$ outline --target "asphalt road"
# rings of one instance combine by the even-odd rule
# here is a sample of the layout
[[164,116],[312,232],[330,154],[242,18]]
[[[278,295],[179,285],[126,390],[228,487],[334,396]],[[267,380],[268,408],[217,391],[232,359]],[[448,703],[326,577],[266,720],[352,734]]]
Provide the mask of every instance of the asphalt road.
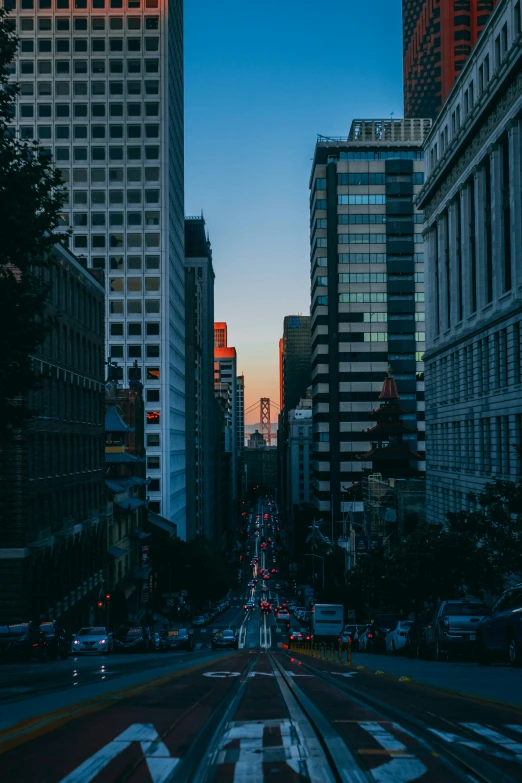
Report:
[[[231,606],[211,627],[197,631],[195,652],[72,658],[63,662],[0,666],[0,779],[26,783],[151,783],[201,783],[208,781],[244,783],[313,781],[319,783],[376,781],[380,783],[454,783],[513,783],[522,781],[522,671],[500,666],[484,668],[472,663],[417,661],[373,655],[354,655],[352,665],[317,659],[304,650],[290,651],[281,647],[283,640],[272,615],[261,615],[258,606],[245,614],[243,604],[253,593],[245,587],[232,596]],[[209,645],[213,628],[235,627],[240,633],[240,650],[212,652]],[[253,594],[257,603],[262,593],[260,579]]]

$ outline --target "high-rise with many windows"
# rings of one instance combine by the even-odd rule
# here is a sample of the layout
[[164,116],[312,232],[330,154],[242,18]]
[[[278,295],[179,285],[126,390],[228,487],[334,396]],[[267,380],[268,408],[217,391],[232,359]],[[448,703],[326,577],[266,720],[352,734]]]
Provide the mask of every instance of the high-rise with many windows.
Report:
[[37,140],[52,155],[70,192],[63,215],[64,225],[72,228],[71,249],[94,269],[106,269],[107,354],[121,367],[125,384],[136,359],[141,369],[146,407],[146,452],[159,456],[157,491],[150,491],[150,508],[176,523],[180,537],[185,537],[185,452],[184,273],[183,250],[184,210],[183,183],[183,0],[172,0],[167,7],[163,0],[4,0],[15,22],[21,45],[11,75],[21,84],[15,124],[21,138]]
[[497,0],[402,0],[403,28],[404,107],[406,117],[429,117],[434,119],[441,108],[473,47],[481,33]]
[[[373,463],[360,457],[372,449],[371,436],[366,431],[375,425],[370,414],[375,408],[389,364],[392,368],[400,394],[401,418],[410,431],[406,437],[413,451],[424,452],[423,394],[424,306],[424,274],[421,214],[415,210],[414,197],[422,185],[424,165],[422,144],[431,124],[431,120],[355,120],[347,138],[318,137],[310,181],[311,230],[313,441],[314,494],[316,506],[337,522],[345,511],[362,515],[362,502],[343,502],[345,488],[360,480]],[[423,470],[423,459],[412,464],[412,471]]]

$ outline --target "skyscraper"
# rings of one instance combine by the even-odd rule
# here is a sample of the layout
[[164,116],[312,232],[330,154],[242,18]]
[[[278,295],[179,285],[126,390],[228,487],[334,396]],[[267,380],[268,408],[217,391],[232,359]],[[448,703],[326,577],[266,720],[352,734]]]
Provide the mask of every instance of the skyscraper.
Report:
[[185,409],[183,207],[183,0],[172,0],[168,7],[160,0],[59,0],[9,0],[21,44],[13,72],[21,91],[15,122],[22,138],[36,138],[52,155],[70,191],[63,215],[64,225],[72,227],[71,247],[75,254],[85,257],[89,267],[106,270],[107,306],[107,352],[119,365],[125,378],[136,359],[141,367],[146,407],[146,444],[148,454],[157,454],[160,464],[159,490],[150,492],[150,508],[176,523],[180,537],[185,538]]
[[311,382],[311,316],[291,315],[284,318],[284,326],[282,344],[280,344],[281,397],[282,403],[281,407],[288,411],[296,406],[304,395]]
[[214,377],[214,276],[211,247],[206,235],[204,218],[200,217],[185,218],[185,295],[186,369],[187,503],[187,540],[199,535],[204,535],[210,540],[216,540],[214,504],[215,500],[215,457],[214,438],[215,430]]
[[476,42],[497,0],[403,0],[403,45],[404,101],[405,116],[409,118],[435,117],[446,99],[472,48]]
[[340,510],[362,512],[362,503],[341,502],[345,487],[362,478],[363,470],[371,468],[371,461],[358,458],[371,448],[370,436],[364,431],[374,425],[370,415],[376,404],[387,369],[391,363],[405,412],[400,415],[412,432],[407,436],[414,450],[423,452],[423,366],[421,360],[424,348],[424,272],[421,227],[422,215],[415,210],[413,199],[423,182],[424,159],[422,144],[431,124],[430,120],[355,120],[347,138],[318,137],[311,175],[312,382],[313,396],[314,494],[317,507],[323,511],[332,511],[332,519],[340,520]]
[[238,381],[237,370],[237,360],[236,349],[227,345],[227,323],[214,323],[214,390],[217,397],[221,397],[224,403],[226,427],[225,442],[225,451],[231,455],[230,462],[230,490],[231,506],[228,523],[237,509],[238,493],[238,429],[239,425],[238,406],[239,395],[237,388]]

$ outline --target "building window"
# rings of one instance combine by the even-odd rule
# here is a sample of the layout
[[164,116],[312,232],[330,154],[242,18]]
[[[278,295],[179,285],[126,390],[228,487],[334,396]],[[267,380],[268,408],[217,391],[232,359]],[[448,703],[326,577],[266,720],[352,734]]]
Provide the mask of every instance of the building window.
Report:
[[364,342],[387,342],[388,338],[388,332],[369,332],[371,333],[364,332]]
[[152,425],[159,425],[160,423],[160,412],[158,411],[148,411],[147,410],[146,415],[147,424]]

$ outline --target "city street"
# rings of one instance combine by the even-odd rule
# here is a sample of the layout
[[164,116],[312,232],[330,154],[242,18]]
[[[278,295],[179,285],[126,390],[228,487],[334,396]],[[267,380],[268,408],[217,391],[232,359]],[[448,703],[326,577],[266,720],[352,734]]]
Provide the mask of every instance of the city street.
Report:
[[[372,781],[400,783],[411,781],[486,781],[490,783],[514,783],[522,778],[522,670],[504,666],[482,667],[472,662],[440,663],[380,655],[354,654],[351,665],[322,660],[286,648],[287,630],[279,628],[273,613],[260,611],[261,598],[275,606],[286,597],[273,590],[263,591],[262,573],[272,556],[272,548],[261,543],[270,534],[262,519],[267,512],[261,505],[250,526],[253,568],[246,571],[246,584],[229,597],[230,607],[209,626],[195,630],[195,651],[161,654],[77,656],[55,663],[5,665],[0,671],[0,698],[4,707],[0,723],[0,777],[6,780],[72,783],[138,781],[158,783],[200,781]],[[237,632],[239,650],[211,651],[212,632],[229,628]],[[244,611],[247,600],[253,600],[255,607]],[[249,588],[250,574],[258,582]],[[299,628],[294,618],[290,627]]]

